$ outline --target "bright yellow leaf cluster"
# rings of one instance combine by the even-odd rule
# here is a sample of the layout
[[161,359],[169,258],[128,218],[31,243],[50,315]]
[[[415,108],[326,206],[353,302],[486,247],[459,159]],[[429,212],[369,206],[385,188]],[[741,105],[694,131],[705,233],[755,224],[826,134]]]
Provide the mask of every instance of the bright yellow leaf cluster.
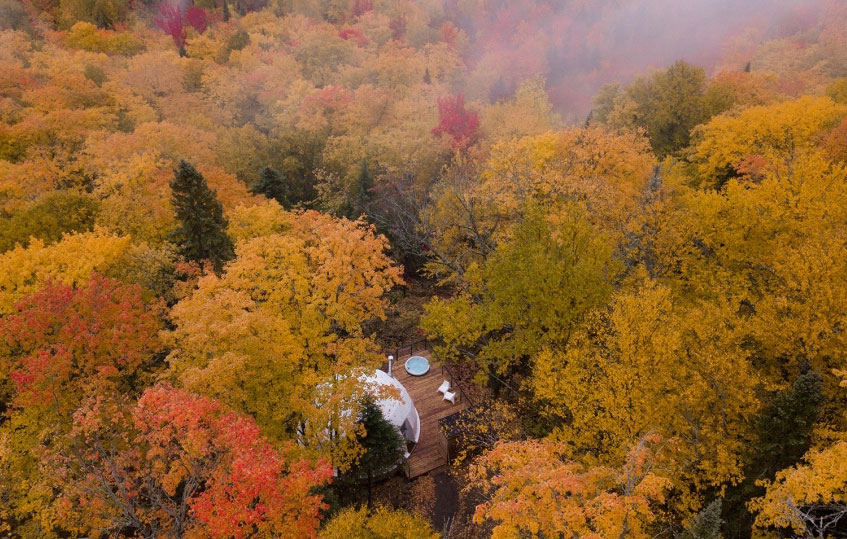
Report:
[[66,284],[78,284],[88,279],[93,272],[106,273],[115,268],[130,246],[130,238],[126,236],[117,236],[103,229],[98,229],[89,233],[67,234],[60,242],[46,246],[43,241],[35,239],[25,248],[19,246],[5,253],[0,256],[0,314],[11,313],[16,301],[39,290],[47,283],[53,281]]

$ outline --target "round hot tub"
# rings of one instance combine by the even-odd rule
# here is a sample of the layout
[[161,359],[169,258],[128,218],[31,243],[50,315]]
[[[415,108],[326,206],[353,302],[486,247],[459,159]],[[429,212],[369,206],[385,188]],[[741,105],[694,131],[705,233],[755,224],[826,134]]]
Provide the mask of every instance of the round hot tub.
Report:
[[411,356],[405,363],[405,368],[408,373],[415,376],[420,376],[425,375],[429,371],[430,367],[429,361],[425,358],[421,356]]

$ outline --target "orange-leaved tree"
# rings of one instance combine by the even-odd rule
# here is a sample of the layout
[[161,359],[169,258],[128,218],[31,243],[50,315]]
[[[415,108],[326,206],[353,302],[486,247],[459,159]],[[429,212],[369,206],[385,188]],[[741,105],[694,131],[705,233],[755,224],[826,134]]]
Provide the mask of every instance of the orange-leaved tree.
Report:
[[156,386],[146,390],[134,406],[124,400],[89,399],[74,415],[74,423],[66,448],[51,454],[57,478],[65,488],[59,501],[60,514],[79,533],[98,535],[121,532],[147,536],[200,537],[306,537],[314,534],[326,505],[312,490],[326,483],[333,473],[326,463],[291,459],[286,448],[276,449],[262,436],[253,418],[226,409],[217,401],[165,386]]
[[622,537],[645,538],[654,536],[658,505],[663,503],[672,484],[654,471],[655,455],[662,441],[659,436],[648,434],[632,449],[622,467],[590,466],[562,459],[563,447],[559,443],[548,441],[503,442],[477,461],[470,469],[469,490],[478,489],[486,501],[477,506],[473,517],[476,523],[494,522],[492,537],[501,538],[527,535],[590,538]]
[[66,528],[63,519],[56,514],[55,498],[60,488],[48,478],[49,466],[42,459],[44,448],[60,448],[62,435],[70,429],[70,415],[86,397],[133,393],[142,389],[155,370],[157,356],[164,350],[158,336],[163,326],[159,302],[146,300],[139,285],[128,285],[106,278],[96,276],[77,287],[56,283],[18,302],[13,312],[0,320],[0,402],[6,410],[0,424],[0,496],[10,519],[23,535],[61,534]]
[[11,407],[19,409],[35,406],[54,408],[57,413],[70,413],[78,404],[83,394],[107,391],[129,392],[143,383],[153,365],[153,359],[163,348],[157,334],[163,328],[161,305],[145,300],[140,286],[124,284],[109,278],[95,276],[78,288],[58,283],[49,284],[46,288],[19,301],[14,312],[0,320],[0,376],[8,376],[14,384]]

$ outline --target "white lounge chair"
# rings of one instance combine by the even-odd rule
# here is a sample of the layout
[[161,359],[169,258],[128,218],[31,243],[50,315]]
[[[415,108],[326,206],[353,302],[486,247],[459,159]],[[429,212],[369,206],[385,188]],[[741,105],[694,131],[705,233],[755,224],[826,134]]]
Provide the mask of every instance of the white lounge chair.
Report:
[[437,391],[445,395],[450,389],[450,382],[446,380],[442,382]]
[[453,392],[446,391],[444,394],[443,400],[449,401],[453,404],[455,405],[455,400],[456,394]]

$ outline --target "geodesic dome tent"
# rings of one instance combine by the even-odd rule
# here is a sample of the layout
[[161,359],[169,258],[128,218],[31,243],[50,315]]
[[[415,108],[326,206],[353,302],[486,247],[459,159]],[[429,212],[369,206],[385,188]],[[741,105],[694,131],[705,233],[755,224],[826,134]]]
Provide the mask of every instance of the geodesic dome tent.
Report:
[[399,431],[407,441],[418,443],[420,435],[420,419],[411,397],[405,387],[397,380],[381,370],[376,370],[370,375],[363,375],[362,379],[366,390],[376,392],[381,388],[387,387],[395,389],[399,394],[398,398],[389,397],[377,400],[376,403],[380,408],[385,419]]

